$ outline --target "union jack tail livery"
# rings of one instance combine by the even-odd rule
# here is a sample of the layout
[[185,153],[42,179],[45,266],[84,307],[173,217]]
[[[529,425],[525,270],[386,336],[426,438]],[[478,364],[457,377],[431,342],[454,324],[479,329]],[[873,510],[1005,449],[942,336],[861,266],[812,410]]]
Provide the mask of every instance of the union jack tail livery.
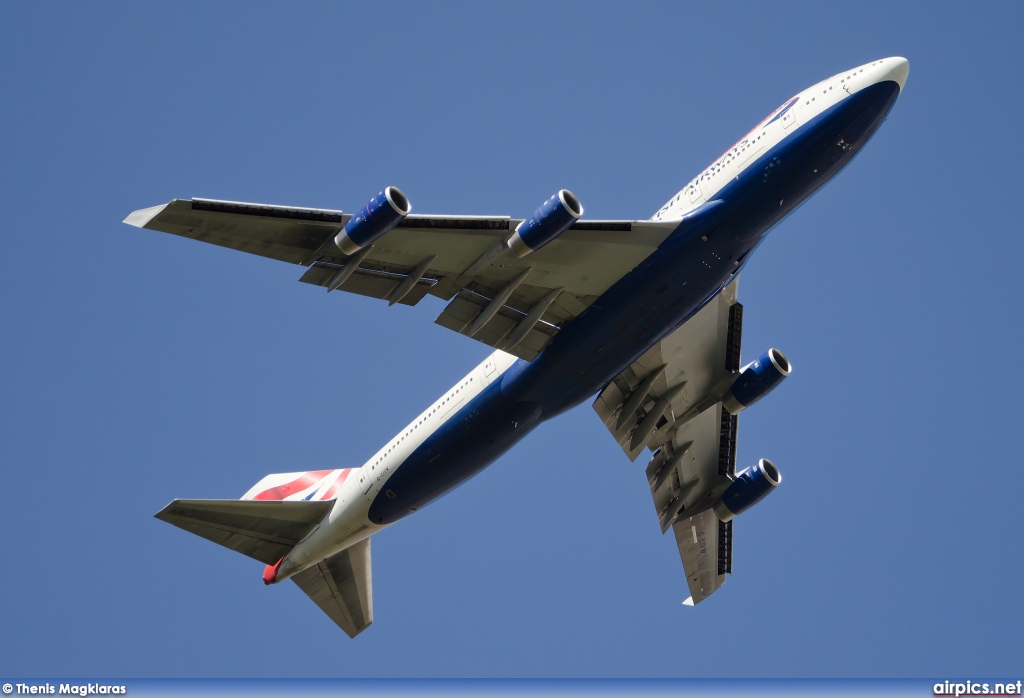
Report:
[[321,501],[334,499],[338,490],[355,469],[339,469],[275,474],[267,475],[242,496],[242,500],[269,501]]

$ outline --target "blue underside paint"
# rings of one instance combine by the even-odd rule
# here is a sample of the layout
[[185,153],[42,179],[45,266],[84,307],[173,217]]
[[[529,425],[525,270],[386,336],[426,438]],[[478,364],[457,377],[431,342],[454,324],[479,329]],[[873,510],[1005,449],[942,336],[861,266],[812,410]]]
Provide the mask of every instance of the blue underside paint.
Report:
[[641,355],[691,317],[723,288],[749,259],[749,255],[766,233],[844,167],[877,129],[900,94],[896,82],[882,82],[860,91],[800,127],[715,195],[724,204],[711,204],[683,221],[659,248],[555,336],[550,346],[532,362],[519,361],[430,436],[389,478],[386,487],[395,497],[376,496],[368,511],[371,522],[388,525],[411,513],[480,471],[543,421],[552,418],[593,395]]

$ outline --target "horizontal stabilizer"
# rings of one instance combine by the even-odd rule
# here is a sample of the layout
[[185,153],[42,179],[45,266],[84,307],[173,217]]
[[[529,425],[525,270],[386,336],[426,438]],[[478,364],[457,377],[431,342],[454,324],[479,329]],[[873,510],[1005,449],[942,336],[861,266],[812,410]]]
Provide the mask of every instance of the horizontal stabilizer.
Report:
[[176,499],[155,515],[159,519],[269,565],[275,564],[313,529],[333,507],[334,501],[250,501],[228,500],[188,500]]
[[293,581],[340,627],[350,636],[354,637],[371,624],[373,619],[370,543],[368,538],[292,576]]

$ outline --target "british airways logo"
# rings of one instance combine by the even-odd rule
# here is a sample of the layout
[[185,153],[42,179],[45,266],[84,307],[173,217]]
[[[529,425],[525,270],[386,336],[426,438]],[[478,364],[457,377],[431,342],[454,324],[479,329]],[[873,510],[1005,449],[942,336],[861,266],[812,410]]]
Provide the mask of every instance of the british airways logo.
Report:
[[[684,193],[689,193],[691,202],[695,200],[694,195],[700,196],[702,183],[709,182],[724,168],[733,163],[746,162],[750,156],[760,153],[763,147],[756,144],[762,139],[758,132],[786,115],[800,101],[799,93],[785,102],[772,112],[739,141],[726,151],[696,178],[692,181],[671,200],[664,205],[652,219],[660,219],[682,199]],[[739,156],[750,147],[752,152],[745,159]],[[704,191],[704,196],[709,193]]]

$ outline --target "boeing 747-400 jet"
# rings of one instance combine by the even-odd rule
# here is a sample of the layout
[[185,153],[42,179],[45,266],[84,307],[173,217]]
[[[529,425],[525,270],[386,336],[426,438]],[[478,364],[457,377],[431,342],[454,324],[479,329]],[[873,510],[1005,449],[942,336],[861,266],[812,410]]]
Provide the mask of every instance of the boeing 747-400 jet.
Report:
[[735,464],[738,413],[765,395],[791,372],[791,363],[774,347],[740,368],[742,307],[737,301],[737,280],[751,253],[771,229],[850,162],[886,118],[908,78],[909,61],[893,56],[839,73],[790,98],[681,189],[649,220],[586,220],[579,199],[563,188],[523,221],[503,216],[413,215],[405,193],[389,186],[356,213],[203,199],[181,200],[131,213],[124,222],[301,265],[305,283],[413,306],[429,295],[448,302],[435,322],[497,349],[358,468],[267,475],[239,500],[175,500],[155,516],[262,562],[267,585],[291,579],[347,634],[354,637],[373,622],[369,538],[475,475],[539,425],[597,394],[593,408],[630,460],[651,449],[646,475],[662,532],[674,531],[693,605],[723,585],[732,563],[733,519],[780,485],[780,470],[766,458],[737,474]]

